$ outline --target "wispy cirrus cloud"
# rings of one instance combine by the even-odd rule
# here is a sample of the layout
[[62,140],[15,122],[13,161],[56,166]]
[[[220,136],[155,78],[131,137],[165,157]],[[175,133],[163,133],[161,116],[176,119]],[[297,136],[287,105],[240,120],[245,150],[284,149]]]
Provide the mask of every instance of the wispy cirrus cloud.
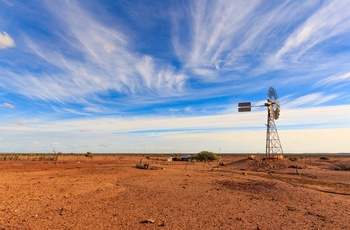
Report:
[[244,28],[244,21],[258,5],[259,1],[248,2],[244,1],[238,1],[234,4],[229,1],[217,1],[211,2],[195,1],[190,4],[188,8],[186,17],[188,17],[190,21],[188,25],[189,29],[189,39],[181,37],[182,32],[179,24],[183,21],[180,19],[174,23],[174,35],[173,44],[178,56],[185,64],[187,68],[193,68],[194,72],[200,75],[209,75],[208,73],[214,74],[214,71],[219,69],[227,62],[227,58],[232,49],[232,45],[237,46],[238,31]]
[[315,83],[316,88],[317,87],[324,86],[333,86],[337,88],[348,86],[350,81],[350,72],[348,72],[346,73],[336,74],[329,77],[321,80]]
[[[104,100],[98,97],[113,93],[138,96],[158,95],[162,97],[172,96],[178,94],[184,86],[186,76],[170,65],[152,56],[136,53],[129,45],[127,34],[120,30],[106,26],[97,20],[91,12],[89,12],[76,2],[66,2],[55,5],[50,2],[46,5],[58,23],[54,30],[49,31],[52,36],[62,38],[58,45],[53,46],[51,42],[35,40],[27,36],[25,41],[30,51],[35,55],[36,59],[32,59],[32,65],[41,65],[44,60],[47,70],[42,73],[18,73],[8,72],[12,79],[3,79],[3,83],[13,91],[33,99],[49,100],[64,103],[68,101],[73,101],[81,103],[91,103],[95,100]],[[22,81],[24,74],[27,81]]]
[[282,48],[276,53],[276,58],[278,59],[282,58],[288,54],[288,59],[296,60],[306,52],[323,42],[332,37],[337,36],[341,34],[345,34],[350,35],[349,31],[350,25],[350,16],[348,13],[350,10],[350,5],[346,1],[338,0],[333,1],[328,1],[315,13],[293,33],[289,37],[286,41]]
[[9,103],[5,102],[6,103],[0,104],[0,107],[5,107],[13,109],[15,108],[15,106]]
[[14,4],[9,0],[2,0],[3,3],[9,6],[13,6]]
[[27,126],[30,124],[26,121],[16,121],[18,122],[13,122],[17,125],[23,126]]
[[306,105],[311,105],[313,106],[322,104],[332,100],[340,96],[338,95],[340,94],[329,94],[329,95],[322,93],[313,93],[303,96],[299,97],[287,103],[283,104],[283,107],[290,108]]
[[0,49],[10,48],[15,46],[15,43],[14,39],[5,32],[0,32]]
[[[173,46],[181,63],[177,66],[152,54],[137,52],[134,36],[126,26],[116,23],[112,25],[103,23],[104,17],[95,13],[77,2],[52,3],[47,1],[45,6],[49,13],[50,19],[55,26],[48,26],[48,34],[56,39],[59,38],[57,43],[49,42],[28,34],[24,41],[32,55],[27,64],[31,66],[42,66],[43,70],[30,72],[18,70],[12,73],[0,68],[0,72],[8,77],[2,79],[2,84],[11,91],[32,99],[65,104],[69,102],[80,103],[82,109],[74,108],[75,114],[102,113],[108,110],[106,105],[122,105],[133,106],[162,103],[169,101],[193,99],[201,100],[214,97],[232,95],[233,90],[240,92],[262,90],[273,84],[282,84],[272,79],[277,77],[266,78],[260,76],[262,72],[257,71],[262,63],[266,64],[264,68],[265,73],[276,69],[276,62],[265,62],[265,58],[273,56],[287,45],[286,40],[290,39],[304,26],[303,21],[314,9],[315,13],[307,21],[319,14],[318,7],[322,9],[332,4],[321,5],[308,2],[303,3],[287,2],[275,4],[258,1],[249,2],[243,1],[211,1],[191,2],[182,8],[172,8],[173,12],[181,13],[184,19],[173,18]],[[297,76],[289,77],[282,82],[300,82]],[[302,77],[304,81],[312,78],[305,73]],[[282,56],[293,53],[292,48]],[[114,101],[113,95],[123,99]],[[325,26],[324,32],[331,27]],[[251,85],[250,80],[254,80],[255,84]]]
[[[190,20],[188,24],[184,23],[181,14],[177,20],[174,20],[173,39],[174,48],[181,61],[196,74],[208,77],[211,75],[218,76],[218,70],[222,75],[226,71],[246,71],[255,67],[266,58],[282,46],[285,38],[289,36],[289,30],[293,29],[296,23],[300,23],[310,12],[312,8],[316,7],[316,3],[306,2],[293,2],[289,1],[278,4],[272,4],[261,1],[250,1],[249,3],[245,1],[202,1],[191,3],[188,7],[186,17]],[[189,34],[189,38],[185,38],[181,37],[184,31],[180,26],[188,26]]]

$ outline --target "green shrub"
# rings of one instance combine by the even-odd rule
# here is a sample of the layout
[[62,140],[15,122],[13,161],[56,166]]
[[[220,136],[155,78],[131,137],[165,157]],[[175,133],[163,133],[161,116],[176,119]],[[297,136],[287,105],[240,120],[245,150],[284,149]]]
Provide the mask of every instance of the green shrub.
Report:
[[217,154],[212,152],[206,151],[201,151],[200,153],[196,154],[194,158],[197,160],[202,161],[206,161],[204,162],[211,161],[219,159],[218,158]]
[[88,152],[84,155],[87,157],[91,159],[92,161],[93,155],[91,152]]

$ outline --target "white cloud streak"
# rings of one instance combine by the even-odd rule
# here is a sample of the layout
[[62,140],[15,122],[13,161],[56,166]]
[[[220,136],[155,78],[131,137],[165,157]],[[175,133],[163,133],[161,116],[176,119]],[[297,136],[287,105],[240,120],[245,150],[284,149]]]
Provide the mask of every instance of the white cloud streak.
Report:
[[2,2],[9,6],[13,6],[13,3],[9,0],[2,0]]
[[302,25],[292,34],[289,37],[282,48],[276,53],[276,59],[280,59],[285,55],[289,53],[291,59],[297,59],[306,52],[318,45],[322,42],[332,37],[342,34],[349,34],[350,22],[350,16],[348,12],[350,12],[350,6],[347,1],[337,0],[329,1],[314,14]]
[[310,105],[314,106],[315,105],[319,105],[328,102],[340,96],[338,94],[334,94],[326,95],[323,93],[313,93],[294,99],[293,101],[283,104],[283,106],[287,108],[291,108],[300,106],[305,105]]
[[[253,58],[257,63],[264,62],[268,59],[271,52],[278,49],[283,43],[288,28],[291,28],[312,8],[317,4],[310,2],[305,2],[285,1],[280,4],[272,5],[263,1],[196,1],[189,5],[188,15],[189,21],[190,39],[187,40],[181,37],[183,31],[179,28],[184,25],[180,14],[178,21],[174,19],[173,42],[174,48],[180,59],[186,64],[188,69],[193,69],[195,74],[206,77],[215,76],[212,80],[218,80],[218,71],[246,71],[250,69],[254,69],[256,64],[249,63],[246,59]],[[274,70],[277,66],[270,66]],[[277,65],[274,61],[271,65]]]
[[338,88],[346,86],[348,86],[350,81],[350,72],[345,73],[337,74],[336,74],[329,77],[321,80],[316,83],[315,84],[316,87],[323,86],[335,86]]
[[29,124],[29,123],[25,121],[19,121],[14,123],[17,125],[24,126],[30,125]]
[[5,102],[6,103],[0,104],[0,107],[5,107],[13,109],[15,108],[15,106],[9,103]]
[[188,68],[194,68],[197,74],[201,75],[206,68],[204,74],[210,72],[212,75],[214,69],[220,69],[225,63],[224,59],[227,58],[227,53],[224,57],[223,55],[228,52],[232,52],[232,45],[234,45],[234,38],[237,38],[238,31],[244,28],[244,21],[260,2],[258,1],[253,1],[249,2],[243,1],[237,1],[233,5],[231,1],[213,1],[207,2],[199,1],[195,1],[190,4],[190,9],[188,10],[191,22],[190,25],[191,37],[189,42],[184,44],[181,40],[180,31],[176,28],[180,27],[175,24],[173,44],[178,55],[186,64]]
[[15,47],[15,43],[12,37],[11,37],[5,32],[0,32],[0,49],[11,48],[11,47]]

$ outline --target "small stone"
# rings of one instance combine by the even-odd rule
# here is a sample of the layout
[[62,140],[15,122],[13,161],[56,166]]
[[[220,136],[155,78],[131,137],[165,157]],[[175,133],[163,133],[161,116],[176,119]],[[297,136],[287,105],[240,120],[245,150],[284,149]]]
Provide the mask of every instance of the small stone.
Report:
[[287,206],[287,210],[290,211],[296,211],[296,208],[295,207]]
[[147,219],[140,221],[140,223],[155,223],[155,220],[151,219]]

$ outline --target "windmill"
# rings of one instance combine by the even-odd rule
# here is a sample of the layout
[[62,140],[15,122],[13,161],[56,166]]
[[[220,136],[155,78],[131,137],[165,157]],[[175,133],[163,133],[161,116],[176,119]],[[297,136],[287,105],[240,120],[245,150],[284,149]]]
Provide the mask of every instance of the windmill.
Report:
[[258,107],[267,106],[267,122],[266,127],[267,125],[266,138],[266,147],[265,152],[267,160],[274,159],[278,158],[278,155],[283,154],[283,150],[280,141],[275,122],[280,116],[280,106],[276,90],[272,87],[269,87],[267,95],[267,101],[265,104],[257,106],[252,106],[250,102],[242,102],[238,104],[238,112],[250,112],[252,107]]

